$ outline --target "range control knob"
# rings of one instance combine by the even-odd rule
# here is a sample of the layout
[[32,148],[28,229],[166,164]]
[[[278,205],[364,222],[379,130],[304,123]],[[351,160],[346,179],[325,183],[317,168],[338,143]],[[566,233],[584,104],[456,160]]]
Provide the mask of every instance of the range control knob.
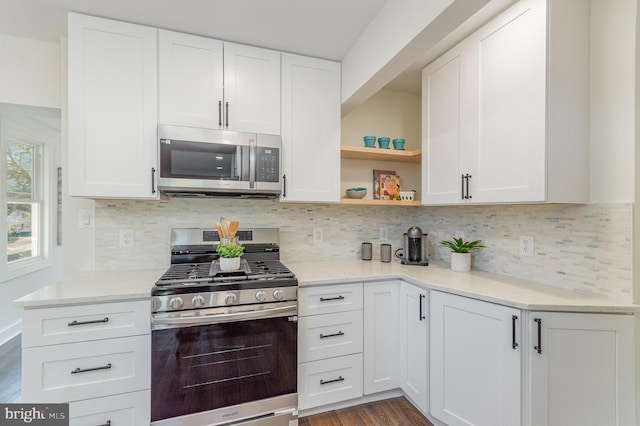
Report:
[[273,291],[273,295],[274,299],[278,300],[282,300],[284,297],[284,291],[281,289],[277,289]]
[[266,292],[262,290],[258,290],[255,295],[255,299],[260,302],[262,302],[266,301]]
[[155,297],[153,297],[152,300],[152,311],[154,311],[154,312],[159,310],[161,306],[161,301],[159,298]]
[[237,298],[236,294],[232,293],[230,293],[225,296],[225,304],[228,305],[232,305],[236,303],[237,303]]
[[170,299],[169,304],[170,308],[175,310],[178,309],[182,308],[183,304],[184,304],[182,298],[178,297],[174,297]]
[[203,296],[201,295],[197,295],[192,298],[192,305],[197,308],[202,307],[204,306],[205,300]]

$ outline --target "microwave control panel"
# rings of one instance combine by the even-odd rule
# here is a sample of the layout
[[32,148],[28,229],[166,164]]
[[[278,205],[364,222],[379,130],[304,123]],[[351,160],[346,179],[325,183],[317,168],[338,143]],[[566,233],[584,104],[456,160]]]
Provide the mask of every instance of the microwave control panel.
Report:
[[256,172],[256,181],[263,182],[279,182],[279,177],[280,173],[279,166],[279,161],[280,157],[279,148],[257,147]]

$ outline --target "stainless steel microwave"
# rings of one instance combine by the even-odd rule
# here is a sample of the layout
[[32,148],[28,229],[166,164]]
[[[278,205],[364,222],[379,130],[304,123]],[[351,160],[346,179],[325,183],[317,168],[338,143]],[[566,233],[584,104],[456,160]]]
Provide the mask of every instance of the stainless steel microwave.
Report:
[[159,143],[159,162],[158,189],[163,193],[170,196],[222,196],[247,198],[256,197],[275,197],[281,193],[281,136],[165,125],[160,125],[158,129]]

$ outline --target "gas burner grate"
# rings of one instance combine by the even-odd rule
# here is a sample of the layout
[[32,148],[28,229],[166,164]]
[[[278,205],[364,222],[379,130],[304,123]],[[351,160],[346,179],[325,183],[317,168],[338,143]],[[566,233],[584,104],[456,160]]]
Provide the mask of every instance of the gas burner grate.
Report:
[[197,263],[195,264],[177,264],[171,265],[169,269],[159,278],[159,282],[168,281],[208,279],[209,275],[210,265],[207,263]]
[[258,260],[259,261],[252,261],[248,262],[252,275],[278,275],[293,276],[293,273],[287,268],[279,261],[273,260],[266,260],[262,261]]

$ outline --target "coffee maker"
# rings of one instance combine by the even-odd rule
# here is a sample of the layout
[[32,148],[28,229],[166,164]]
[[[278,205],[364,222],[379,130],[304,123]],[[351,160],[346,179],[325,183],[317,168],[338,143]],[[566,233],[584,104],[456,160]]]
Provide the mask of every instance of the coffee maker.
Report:
[[428,265],[428,247],[427,234],[422,232],[421,228],[416,226],[411,226],[403,236],[403,244],[402,253],[400,256],[398,253],[400,249],[396,251],[396,256],[401,258],[401,263],[407,265],[421,265],[425,266]]

